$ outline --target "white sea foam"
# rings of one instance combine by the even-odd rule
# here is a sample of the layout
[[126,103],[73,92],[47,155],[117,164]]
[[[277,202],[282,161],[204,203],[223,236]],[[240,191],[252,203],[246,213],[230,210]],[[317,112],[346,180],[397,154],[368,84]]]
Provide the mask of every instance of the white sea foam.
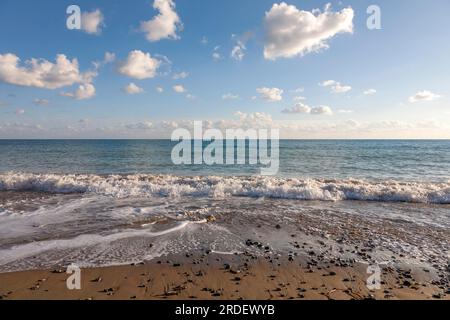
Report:
[[139,174],[131,175],[110,175],[106,176],[94,175],[39,174],[12,172],[0,174],[0,191],[36,191],[54,193],[82,193],[99,194],[118,198],[160,196],[167,197],[190,196],[203,196],[220,198],[229,196],[258,197],[285,199],[334,201],[349,200],[446,204],[450,204],[450,183],[403,182],[390,180],[386,181],[371,181],[351,179],[341,180],[309,179],[265,177],[260,176],[246,177],[197,176],[191,177],[182,176]]
[[107,235],[91,234],[83,234],[74,238],[66,239],[60,239],[48,240],[37,242],[32,242],[25,244],[19,245],[6,249],[0,250],[0,265],[2,265],[18,259],[25,258],[34,255],[53,250],[72,249],[98,245],[107,243],[108,244],[118,240],[135,237],[159,237],[181,231],[190,225],[194,225],[199,223],[203,223],[203,221],[180,221],[174,226],[165,230],[153,231],[151,229],[139,230],[129,229]]

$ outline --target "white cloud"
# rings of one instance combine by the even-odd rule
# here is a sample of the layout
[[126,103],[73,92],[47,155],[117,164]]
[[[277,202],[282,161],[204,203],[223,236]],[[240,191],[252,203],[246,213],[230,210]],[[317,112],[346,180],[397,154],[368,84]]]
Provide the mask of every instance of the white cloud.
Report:
[[413,103],[417,102],[426,101],[432,101],[440,98],[442,96],[427,90],[423,90],[418,92],[414,95],[409,98],[409,102]]
[[129,77],[141,80],[155,77],[157,70],[161,64],[160,60],[151,57],[150,53],[145,53],[139,50],[134,50],[129,53],[126,61],[120,63],[118,70],[121,74]]
[[299,10],[293,5],[289,5],[283,2],[279,4],[274,4],[270,10],[265,15],[266,41],[264,51],[264,55],[266,59],[274,60],[282,57],[287,58],[305,54],[328,48],[327,40],[340,33],[353,33],[353,21],[354,13],[351,7],[345,8],[339,12],[331,12],[331,4],[327,4],[323,12],[317,9],[311,12],[307,11]]
[[174,74],[172,78],[176,80],[180,79],[184,79],[188,77],[189,75],[189,73],[185,72],[182,72]]
[[81,26],[82,30],[89,34],[93,34],[97,35],[101,34],[104,19],[103,15],[99,9],[97,9],[91,12],[83,12],[81,16]]
[[238,42],[233,48],[231,52],[231,58],[237,61],[242,61],[245,55],[246,46],[240,41],[238,41]]
[[219,52],[220,46],[215,46],[213,50],[212,56],[213,60],[214,61],[216,62],[222,59],[222,55]]
[[102,61],[96,61],[92,62],[96,70],[100,69],[101,67],[107,64],[114,62],[116,58],[116,56],[114,53],[106,52],[105,51],[104,57]]
[[41,99],[37,98],[33,100],[33,102],[35,105],[44,106],[49,104],[49,100],[45,99]]
[[201,40],[201,43],[204,45],[208,44],[208,38],[205,36],[203,36]]
[[[247,128],[269,128],[273,126],[273,120],[270,114],[262,112],[247,113],[238,111],[234,114],[237,118],[229,121],[214,123],[212,127],[219,127],[226,128],[230,127]],[[222,124],[222,126],[219,125]]]
[[163,91],[165,90],[161,87],[156,87],[156,91],[159,93],[165,92]]
[[196,96],[191,94],[187,94],[186,97],[188,99],[192,99],[190,100],[196,99]]
[[23,109],[17,109],[16,112],[17,115],[21,115],[25,114],[25,110]]
[[282,89],[276,88],[261,87],[256,90],[261,96],[264,100],[272,102],[281,101],[282,99],[282,95],[284,91]]
[[73,92],[62,92],[61,95],[63,96],[70,97],[77,100],[84,100],[89,99],[95,96],[96,91],[95,87],[91,84],[89,83],[85,83],[87,84],[82,84]]
[[304,87],[299,87],[295,89],[292,91],[295,93],[300,93],[304,92]]
[[20,58],[14,54],[8,53],[0,56],[0,80],[7,83],[22,86],[50,89],[55,89],[72,85],[76,83],[90,83],[97,74],[95,71],[89,71],[82,73],[79,70],[79,65],[77,59],[70,60],[63,54],[58,54],[55,63],[50,62],[44,59],[39,59],[33,58],[26,61],[24,65],[20,66]]
[[105,64],[114,62],[116,58],[116,55],[114,53],[106,52],[105,51],[104,59],[103,63],[104,61]]
[[175,85],[174,87],[173,85],[173,90],[178,93],[183,93],[187,91],[182,85]]
[[248,31],[239,36],[238,36],[234,34],[232,35],[232,39],[234,39],[235,43],[230,54],[231,58],[237,61],[242,61],[245,56],[246,46],[246,44],[249,40],[251,38],[254,36],[253,32],[249,31]]
[[331,108],[327,106],[323,106],[311,107],[303,103],[299,102],[294,106],[290,108],[285,108],[282,112],[282,113],[291,114],[302,114],[321,115],[333,115]]
[[282,109],[282,113],[291,114],[307,114],[311,113],[311,107],[305,104],[300,102],[301,103],[294,104],[296,105],[290,108],[285,108],[283,111]]
[[147,130],[153,128],[153,124],[151,122],[147,121],[143,122],[142,122],[130,124],[125,125],[126,128],[132,130]]
[[128,94],[132,94],[130,95],[142,93],[144,92],[144,89],[138,86],[134,83],[131,83],[122,89]]
[[341,109],[337,111],[339,112],[337,113],[344,114],[349,114],[354,113],[352,112],[354,111],[345,109]]
[[180,19],[178,15],[175,10],[175,4],[173,0],[155,0],[152,7],[160,12],[152,19],[148,21],[141,22],[140,29],[142,32],[146,33],[147,40],[152,42],[161,40],[162,39],[180,39],[176,32],[182,28],[182,24]]
[[301,101],[306,100],[306,97],[300,96],[296,96],[292,99],[295,101]]
[[311,108],[311,114],[316,115],[333,115],[333,113],[330,107],[326,106],[317,106],[319,107],[315,107]]
[[377,90],[373,89],[369,89],[365,91],[362,93],[365,95],[373,95],[377,93]]
[[342,85],[341,83],[334,80],[327,80],[319,84],[320,85],[324,87],[330,87],[332,92],[335,93],[345,93],[351,90],[353,88],[350,86],[346,85]]
[[222,57],[221,57],[220,53],[216,52],[213,52],[212,57],[214,61],[218,61],[221,60]]
[[239,99],[239,95],[237,95],[230,93],[226,93],[228,94],[223,94],[222,97],[223,100],[234,100]]

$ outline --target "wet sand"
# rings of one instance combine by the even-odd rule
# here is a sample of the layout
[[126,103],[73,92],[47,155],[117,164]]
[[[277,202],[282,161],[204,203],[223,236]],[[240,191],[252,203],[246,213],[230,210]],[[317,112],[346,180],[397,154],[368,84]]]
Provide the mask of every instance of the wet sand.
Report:
[[[136,208],[135,199],[119,200],[104,199],[94,206],[89,201],[87,207],[78,207],[63,214],[55,208],[49,216],[27,214],[43,206],[53,208],[56,203],[77,203],[82,195],[75,194],[48,196],[42,193],[0,192],[0,202],[7,211],[0,246],[4,262],[0,267],[0,299],[257,299],[449,299],[450,289],[449,231],[447,224],[448,206],[348,201],[331,203],[325,202],[302,202],[280,199],[251,199],[243,198],[215,199],[203,198],[171,200],[169,204],[163,204],[160,199],[141,204],[142,208]],[[89,266],[116,265],[108,267],[81,268],[81,290],[67,290],[65,269],[70,263],[78,261]],[[368,265],[381,267],[381,288],[372,291],[366,286]],[[102,241],[86,244],[76,243],[78,235],[97,235]],[[112,214],[123,207],[134,209],[119,217]],[[80,211],[88,214],[66,222],[66,217],[77,217]],[[126,236],[108,239],[108,235],[119,234],[124,231]],[[160,206],[160,211],[147,213],[146,209]],[[17,225],[24,228],[23,234],[15,235]],[[106,205],[112,212],[98,211]]]
[[283,258],[268,255],[263,258],[249,255],[221,255],[204,252],[197,255],[173,256],[144,263],[130,265],[81,269],[81,290],[67,290],[66,280],[70,275],[65,273],[65,268],[57,268],[50,270],[28,271],[5,273],[0,274],[0,299],[79,299],[83,300],[138,299],[242,299],[246,300],[295,299],[335,299],[339,300],[360,299],[450,299],[448,288],[443,289],[429,281],[426,272],[415,270],[406,270],[384,267],[381,273],[381,289],[370,291],[366,286],[367,272],[367,265],[357,263],[349,265],[337,262],[312,264],[296,257]]

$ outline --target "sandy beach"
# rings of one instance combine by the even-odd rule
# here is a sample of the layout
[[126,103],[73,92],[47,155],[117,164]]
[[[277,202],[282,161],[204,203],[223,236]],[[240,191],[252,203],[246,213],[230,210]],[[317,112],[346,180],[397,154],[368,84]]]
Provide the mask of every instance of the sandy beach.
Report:
[[369,290],[366,285],[367,273],[367,265],[357,263],[349,265],[336,261],[332,263],[315,263],[313,258],[303,261],[297,258],[284,258],[267,255],[263,258],[247,255],[226,256],[209,253],[199,255],[173,256],[145,263],[130,265],[81,269],[81,290],[67,290],[66,280],[69,276],[63,268],[48,270],[14,272],[0,274],[0,299],[79,299],[83,300],[138,299],[227,299],[237,300],[310,299],[319,300],[334,299],[338,300],[361,299],[450,299],[449,291],[441,288],[438,283],[432,285],[424,270],[405,270],[389,268],[382,269],[380,290]]
[[[136,199],[86,198],[79,194],[49,194],[22,192],[4,192],[0,199],[12,213],[4,216],[2,247],[0,254],[0,298],[5,299],[229,299],[257,300],[276,299],[436,299],[449,299],[450,287],[448,256],[448,229],[443,218],[448,206],[406,203],[382,203],[362,201],[333,202],[234,197],[221,199],[201,198],[146,198],[137,205]],[[71,263],[81,267],[81,290],[69,290],[66,285],[66,269]],[[374,269],[379,268],[379,288],[369,288],[366,281],[375,273]],[[417,217],[414,223],[407,219],[411,216]]]

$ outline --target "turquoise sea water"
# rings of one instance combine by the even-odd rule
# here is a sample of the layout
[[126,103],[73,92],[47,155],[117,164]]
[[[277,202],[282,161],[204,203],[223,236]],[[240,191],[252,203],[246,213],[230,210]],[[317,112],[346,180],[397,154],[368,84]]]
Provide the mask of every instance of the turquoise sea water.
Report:
[[[448,182],[450,178],[450,141],[368,140],[352,141],[330,140],[281,140],[280,145],[280,163],[278,175],[284,177],[342,179],[347,178],[382,180],[387,179],[426,182]],[[118,174],[141,173],[184,175],[251,175],[259,173],[258,167],[251,165],[174,165],[171,160],[171,150],[176,143],[168,140],[0,140],[0,172],[62,173],[67,174],[75,173],[94,174]]]

